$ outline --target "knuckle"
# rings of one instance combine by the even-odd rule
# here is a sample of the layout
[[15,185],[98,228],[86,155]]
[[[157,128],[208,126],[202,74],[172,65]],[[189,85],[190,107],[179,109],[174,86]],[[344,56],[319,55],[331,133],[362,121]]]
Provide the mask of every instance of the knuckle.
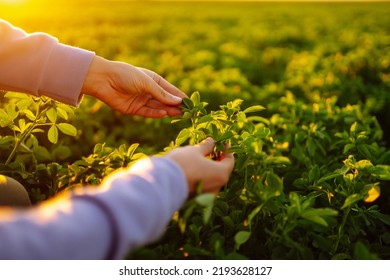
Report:
[[168,97],[167,96],[167,94],[165,90],[161,89],[160,91],[160,95],[164,98]]
[[153,76],[152,79],[158,84],[160,84],[162,79],[162,77],[156,73],[153,72]]

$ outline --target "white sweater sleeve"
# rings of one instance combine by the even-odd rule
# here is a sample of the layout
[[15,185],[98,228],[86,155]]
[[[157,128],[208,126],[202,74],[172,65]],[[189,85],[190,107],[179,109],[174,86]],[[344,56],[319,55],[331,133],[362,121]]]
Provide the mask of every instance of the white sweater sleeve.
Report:
[[84,80],[95,54],[89,51],[73,47],[59,43],[57,39],[44,33],[35,33],[27,34],[22,30],[13,26],[7,22],[0,19],[0,90],[5,90],[23,92],[39,96],[44,95],[64,103],[75,106],[80,104],[82,97],[81,91]]
[[121,259],[130,251],[155,240],[160,237],[175,211],[179,209],[188,197],[188,187],[183,172],[176,163],[163,157],[151,157],[139,161],[128,170],[118,171],[110,176],[98,187],[87,187],[79,189],[48,201],[39,206],[29,210],[13,210],[6,208],[0,210],[0,259],[103,259],[108,258]]

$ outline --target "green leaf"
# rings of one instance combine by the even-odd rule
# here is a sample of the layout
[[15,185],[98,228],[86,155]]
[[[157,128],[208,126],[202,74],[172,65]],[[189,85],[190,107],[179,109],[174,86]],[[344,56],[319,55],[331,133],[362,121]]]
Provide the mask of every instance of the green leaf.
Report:
[[319,169],[318,165],[315,165],[309,172],[309,178],[310,182],[315,182],[320,176],[320,167]]
[[235,228],[235,224],[230,216],[224,216],[222,219],[223,223],[227,226],[231,228]]
[[196,123],[198,124],[206,122],[212,121],[213,119],[211,115],[205,115],[198,119]]
[[325,219],[319,216],[306,216],[303,212],[302,214],[302,218],[324,226],[327,227],[328,225],[328,224],[325,220]]
[[27,109],[26,109],[22,111],[29,120],[33,121],[37,118],[36,117],[32,112],[31,110]]
[[58,130],[56,125],[52,125],[49,130],[48,133],[48,140],[52,143],[54,144],[58,142]]
[[241,99],[236,99],[231,102],[228,102],[227,105],[228,108],[233,109],[238,109],[242,103],[244,101]]
[[361,171],[362,170],[367,170],[373,167],[373,165],[370,160],[362,160],[358,161],[355,165],[355,168]]
[[231,146],[230,148],[229,146],[228,152],[233,153],[239,154],[246,153],[246,149],[239,146]]
[[261,139],[266,139],[268,135],[269,137],[270,131],[270,129],[266,127],[260,127],[256,130],[255,135],[255,136],[260,138]]
[[58,129],[63,133],[67,135],[74,136],[78,135],[77,134],[77,130],[73,125],[66,123],[60,123],[58,124],[57,125]]
[[193,93],[190,98],[193,103],[194,106],[198,106],[196,105],[200,104],[200,96],[199,91],[198,93],[197,91]]
[[318,208],[316,209],[310,208],[305,210],[301,213],[301,217],[324,226],[328,226],[328,224],[324,218],[325,217],[336,216],[339,212],[335,210],[330,208]]
[[344,154],[348,153],[348,151],[349,151],[355,147],[355,144],[351,143],[346,145],[345,144],[343,151]]
[[16,103],[16,105],[20,111],[27,109],[33,102],[33,100],[29,98],[25,99],[22,99]]
[[358,126],[357,122],[355,122],[351,125],[350,130],[351,135],[356,135],[357,126]]
[[17,92],[7,92],[4,96],[9,99],[30,99],[30,96],[26,94]]
[[4,109],[0,109],[0,125],[1,127],[5,127],[9,125],[11,122],[8,116],[8,115]]
[[196,203],[203,207],[205,207],[203,211],[203,219],[202,219],[204,224],[207,224],[210,219],[212,212],[213,207],[215,198],[215,195],[210,193],[206,193],[196,196],[195,199]]
[[245,123],[247,121],[246,116],[246,114],[245,113],[241,111],[242,112],[238,112],[237,117],[237,121],[243,123]]
[[296,143],[300,143],[301,142],[307,138],[307,134],[306,133],[302,131],[298,131],[294,136],[294,140]]
[[332,140],[330,136],[325,132],[317,130],[316,130],[314,134],[319,138],[324,140],[324,139],[328,141],[328,142],[332,142]]
[[37,160],[43,161],[47,161],[52,160],[51,154],[49,152],[46,148],[41,146],[38,146],[34,148],[34,154]]
[[213,123],[211,123],[211,133],[214,140],[219,138],[218,135],[219,137],[219,132],[217,126]]
[[186,129],[181,130],[175,141],[176,146],[180,146],[182,144],[189,138],[191,133],[190,129],[184,128]]
[[279,176],[272,172],[271,172],[267,174],[266,179],[267,192],[266,196],[265,194],[267,200],[272,197],[278,196],[282,193],[283,189],[283,184],[282,180]]
[[54,108],[50,108],[47,112],[46,110],[46,115],[48,118],[52,123],[56,123],[57,117],[57,113],[55,109]]
[[250,113],[261,111],[267,109],[263,106],[259,105],[254,105],[256,106],[252,106],[247,108],[243,111],[245,114]]
[[213,206],[212,204],[206,207],[205,208],[203,212],[203,219],[202,219],[204,224],[207,224],[209,221],[211,217]]
[[102,143],[104,144],[100,143],[97,143],[94,147],[93,153],[96,154],[100,154],[104,149],[104,145],[106,144]]
[[73,116],[74,114],[74,110],[68,105],[61,103],[56,103],[57,111],[58,113],[58,109],[61,109],[65,111],[68,115]]
[[295,208],[297,213],[300,215],[301,213],[301,202],[299,196],[296,192],[290,192],[289,196],[290,204],[291,202],[291,207]]
[[357,150],[367,158],[372,158],[372,155],[368,148],[370,146],[366,144],[360,144],[358,145],[357,146]]
[[192,100],[188,98],[183,98],[183,102],[185,106],[189,109],[193,109],[194,108],[194,104]]
[[376,166],[370,169],[370,174],[381,180],[390,180],[390,166],[388,165],[376,165]]
[[315,198],[313,197],[307,197],[309,198],[304,197],[302,201],[301,207],[303,211],[305,211],[310,208],[309,207],[313,205],[314,203]]
[[132,157],[135,151],[138,148],[139,144],[137,143],[135,143],[131,145],[128,149],[126,154],[129,158],[133,158]]
[[44,133],[45,131],[44,130],[39,128],[36,128],[31,131],[33,133]]
[[369,214],[374,217],[378,219],[387,225],[390,226],[390,215],[387,215],[382,213],[378,211],[369,211]]
[[354,258],[357,260],[377,260],[379,259],[377,255],[375,253],[371,253],[369,250],[362,242],[358,241],[355,246],[354,251]]
[[308,152],[310,156],[314,157],[316,153],[317,146],[315,142],[312,138],[308,138],[307,145]]
[[263,117],[257,116],[251,116],[247,117],[247,120],[253,122],[258,122],[263,123],[268,126],[270,125],[270,121],[267,119]]
[[234,136],[233,132],[229,131],[227,131],[217,139],[215,140],[218,141],[224,141],[229,139],[233,137]]
[[291,163],[290,159],[288,157],[280,156],[274,156],[276,157],[271,157],[267,158],[267,163],[274,165],[290,165]]
[[333,179],[342,175],[343,174],[337,173],[332,173],[334,172],[330,173],[329,173],[322,177],[320,178],[322,179],[318,180],[317,184],[320,184],[331,179]]
[[15,104],[7,104],[5,108],[5,109],[10,120],[13,121],[18,117],[19,113],[20,112],[16,111],[16,107]]
[[206,207],[212,205],[213,205],[215,199],[215,195],[211,193],[203,193],[205,194],[201,194],[195,197],[195,201],[200,205],[204,207]]
[[66,120],[68,120],[68,113],[63,109],[59,107],[56,108],[56,109],[58,116]]
[[18,124],[21,132],[23,133],[27,127],[26,126],[25,119],[19,119]]
[[14,137],[12,136],[4,136],[6,137],[0,136],[0,146],[2,145],[7,146],[11,143],[14,142]]
[[238,247],[248,241],[251,235],[251,232],[247,231],[240,231],[236,233],[234,237],[235,242]]
[[349,196],[348,196],[345,201],[342,207],[340,208],[343,209],[363,199],[363,196],[360,194],[353,194]]

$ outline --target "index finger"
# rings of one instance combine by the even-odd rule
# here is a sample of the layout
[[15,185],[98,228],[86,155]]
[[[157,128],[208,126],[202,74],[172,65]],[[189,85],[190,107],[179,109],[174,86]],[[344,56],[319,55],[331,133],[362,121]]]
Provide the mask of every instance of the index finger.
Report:
[[160,77],[156,82],[164,89],[170,93],[178,97],[184,98],[188,98],[188,96],[166,80],[163,77],[159,76]]
[[148,76],[158,85],[166,92],[182,99],[183,98],[188,98],[188,96],[170,83],[166,80],[160,75],[148,69],[140,67],[136,67],[143,72]]

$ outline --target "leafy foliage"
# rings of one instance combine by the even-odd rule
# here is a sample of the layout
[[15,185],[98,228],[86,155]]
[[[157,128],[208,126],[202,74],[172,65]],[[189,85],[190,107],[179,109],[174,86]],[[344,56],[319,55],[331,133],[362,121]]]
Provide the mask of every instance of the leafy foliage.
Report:
[[[258,114],[266,108],[259,105],[251,106],[242,111],[242,100],[235,100],[220,106],[220,110],[207,112],[197,92],[184,102],[186,108],[180,121],[189,121],[189,126],[181,130],[171,147],[188,143],[195,144],[210,136],[216,139],[216,151],[224,150],[224,144],[229,144],[231,152],[235,152],[236,162],[232,178],[217,198],[202,194],[191,201],[177,214],[163,240],[153,246],[152,258],[212,258],[223,259],[240,258],[309,259],[356,258],[355,246],[364,252],[369,244],[385,257],[389,254],[388,247],[383,247],[382,241],[387,235],[385,229],[389,224],[390,216],[383,214],[373,202],[379,197],[381,182],[390,180],[390,151],[376,145],[381,131],[375,118],[361,118],[360,105],[338,108],[329,98],[314,106],[296,103],[287,98],[278,103],[282,113],[273,115],[268,119]],[[142,249],[132,257],[146,257],[150,251]],[[374,235],[375,230],[383,233],[379,237]],[[368,148],[359,150],[355,145]],[[299,119],[290,115],[300,115]],[[354,148],[349,148],[353,142]]]

